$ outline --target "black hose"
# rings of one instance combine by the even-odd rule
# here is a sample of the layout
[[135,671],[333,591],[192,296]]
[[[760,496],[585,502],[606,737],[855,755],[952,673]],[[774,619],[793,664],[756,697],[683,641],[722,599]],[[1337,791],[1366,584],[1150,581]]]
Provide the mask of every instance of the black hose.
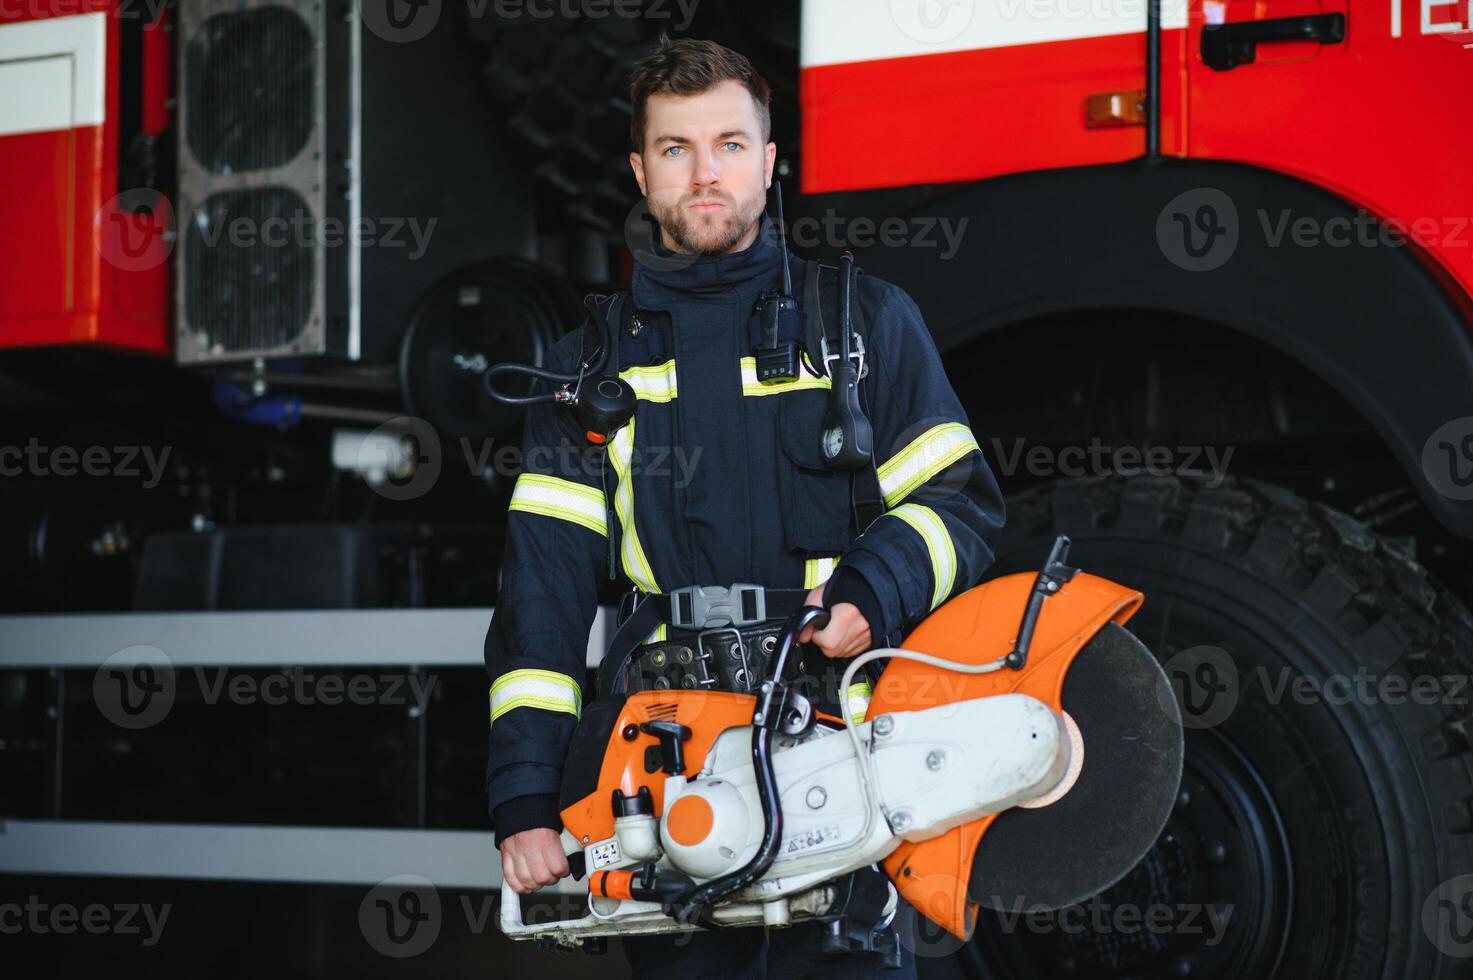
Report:
[[781,635],[776,653],[772,659],[768,678],[759,697],[752,738],[753,767],[764,817],[764,831],[759,847],[751,860],[737,870],[696,888],[687,899],[677,904],[672,914],[679,922],[688,923],[699,917],[707,907],[754,883],[770,868],[780,847],[783,818],[782,808],[770,751],[771,724],[781,703],[775,703],[780,696],[781,680],[788,656],[803,629],[811,623],[821,628],[828,623],[829,612],[819,607],[803,606],[790,617]]
[[583,362],[580,371],[569,373],[556,371],[531,365],[504,363],[490,366],[482,376],[483,388],[489,396],[500,403],[515,406],[522,406],[557,401],[558,392],[523,395],[511,395],[498,391],[493,384],[493,378],[502,374],[518,374],[563,385],[580,384],[584,377],[601,373],[608,359],[610,343],[605,322],[596,305],[601,297],[586,294],[583,301],[588,314],[600,326],[601,340],[594,363]]

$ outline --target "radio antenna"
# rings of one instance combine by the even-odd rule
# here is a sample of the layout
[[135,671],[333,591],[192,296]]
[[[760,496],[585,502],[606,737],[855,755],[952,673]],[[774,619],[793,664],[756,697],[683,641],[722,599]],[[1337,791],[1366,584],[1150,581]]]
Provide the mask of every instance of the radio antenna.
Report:
[[792,282],[789,257],[786,240],[785,220],[781,180],[774,179],[774,186],[776,194],[778,234],[779,238],[778,242],[782,260],[783,282],[783,296],[792,296]]

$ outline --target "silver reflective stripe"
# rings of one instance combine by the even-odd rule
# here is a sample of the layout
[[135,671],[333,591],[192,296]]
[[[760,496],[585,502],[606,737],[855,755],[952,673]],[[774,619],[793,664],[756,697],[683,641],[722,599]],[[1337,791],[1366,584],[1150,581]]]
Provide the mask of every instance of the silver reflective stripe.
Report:
[[631,464],[636,424],[632,419],[618,430],[608,444],[608,455],[618,480],[615,496],[615,508],[622,529],[620,550],[624,571],[635,585],[645,592],[654,593],[659,591],[651,568],[639,540],[634,518],[633,479]]
[[902,504],[882,516],[895,517],[907,522],[921,537],[929,555],[934,585],[930,608],[934,609],[942,603],[950,593],[955,580],[957,561],[951,537],[940,515],[930,507],[916,504]]
[[531,707],[572,714],[576,719],[581,713],[581,691],[575,679],[567,675],[543,669],[517,669],[500,676],[490,687],[490,719],[492,723],[508,711],[521,707]]
[[678,388],[675,361],[671,359],[657,365],[635,366],[624,369],[618,376],[629,384],[638,399],[658,403],[667,403],[678,397]]
[[751,397],[771,395],[803,390],[822,389],[826,390],[832,387],[832,381],[826,377],[816,377],[801,368],[798,377],[793,381],[764,385],[758,379],[756,371],[756,359],[752,355],[740,358],[740,364],[743,395]]
[[818,557],[805,560],[804,587],[811,589],[825,582],[832,576],[838,561],[838,557]]
[[886,507],[894,507],[913,491],[971,452],[981,450],[970,429],[964,424],[952,422],[934,426],[913,440],[876,470]]
[[516,483],[509,510],[527,513],[564,520],[580,525],[607,537],[606,503],[602,491],[568,480],[532,473],[522,473]]

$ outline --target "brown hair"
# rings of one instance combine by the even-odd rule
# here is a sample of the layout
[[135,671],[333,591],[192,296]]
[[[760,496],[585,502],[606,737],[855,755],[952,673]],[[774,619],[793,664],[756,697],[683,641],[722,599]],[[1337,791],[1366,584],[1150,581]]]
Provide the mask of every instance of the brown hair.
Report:
[[684,96],[699,94],[726,80],[736,80],[746,86],[757,106],[764,144],[771,138],[770,85],[753,67],[745,56],[712,41],[690,38],[671,39],[662,32],[658,48],[638,62],[632,70],[630,91],[632,108],[631,141],[635,152],[643,152],[647,119],[647,101],[653,94],[672,94]]

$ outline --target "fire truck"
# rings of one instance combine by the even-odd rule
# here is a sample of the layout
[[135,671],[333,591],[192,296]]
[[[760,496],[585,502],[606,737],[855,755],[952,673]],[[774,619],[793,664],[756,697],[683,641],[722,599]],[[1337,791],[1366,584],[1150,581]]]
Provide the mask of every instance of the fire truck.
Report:
[[[0,172],[12,193],[0,242],[0,465],[8,466],[0,539],[12,580],[0,607],[66,629],[67,615],[265,610],[460,611],[494,602],[500,519],[514,474],[497,453],[516,443],[517,420],[480,391],[480,371],[499,360],[534,361],[579,317],[578,294],[626,283],[639,195],[627,169],[627,68],[661,31],[712,38],[746,53],[769,80],[793,248],[820,258],[850,248],[865,272],[903,285],[922,310],[1009,503],[998,573],[1035,568],[1057,533],[1070,534],[1077,562],[1147,594],[1133,628],[1163,661],[1189,731],[1177,812],[1143,863],[1087,910],[1109,926],[994,907],[965,947],[916,934],[922,957],[989,976],[1438,978],[1473,975],[1473,692],[1473,178],[1473,131],[1463,107],[1473,83],[1473,11],[1467,0],[767,0],[738,4],[563,4],[37,0],[0,6]],[[387,827],[478,827],[479,713],[471,722],[406,733],[407,785],[364,796],[364,771],[347,768],[341,786]],[[62,779],[52,766],[61,734],[47,728],[9,752],[20,818],[164,816],[110,811],[96,787],[113,778],[101,757]],[[76,701],[41,657],[8,674],[13,718]],[[475,703],[475,650],[467,663],[441,661],[451,703]],[[155,774],[175,820],[200,809],[182,785]],[[256,810],[261,823],[305,821],[286,802]],[[93,451],[97,479],[75,479]]]

